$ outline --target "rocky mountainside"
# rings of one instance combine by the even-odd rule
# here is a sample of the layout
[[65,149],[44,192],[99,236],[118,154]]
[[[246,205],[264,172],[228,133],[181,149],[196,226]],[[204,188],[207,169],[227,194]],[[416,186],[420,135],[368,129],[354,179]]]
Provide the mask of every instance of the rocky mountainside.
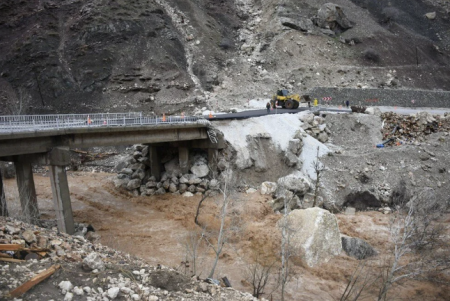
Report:
[[249,99],[270,96],[278,87],[283,86],[299,93],[307,93],[308,89],[318,86],[341,87],[382,87],[398,89],[435,89],[450,90],[450,61],[449,2],[444,0],[397,1],[337,0],[330,5],[324,0],[283,1],[263,0],[207,1],[183,0],[151,0],[147,1],[103,0],[25,1],[3,0],[0,4],[0,104],[0,114],[143,111],[159,113],[193,112],[195,107],[228,108],[245,102]]

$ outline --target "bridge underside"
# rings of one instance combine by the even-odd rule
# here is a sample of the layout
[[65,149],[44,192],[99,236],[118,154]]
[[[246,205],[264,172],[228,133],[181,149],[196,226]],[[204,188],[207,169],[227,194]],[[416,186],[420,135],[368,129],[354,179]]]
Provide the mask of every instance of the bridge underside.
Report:
[[[55,211],[59,230],[70,234],[74,234],[74,225],[66,169],[70,164],[70,148],[83,148],[95,146],[107,146],[141,144],[149,144],[150,162],[150,169],[157,179],[160,175],[160,165],[159,154],[164,144],[170,143],[179,147],[179,163],[183,170],[187,171],[189,148],[206,148],[211,158],[215,157],[218,149],[224,148],[225,144],[222,136],[214,143],[209,140],[206,125],[196,124],[189,124],[175,127],[167,126],[160,126],[148,128],[142,127],[87,128],[67,130],[6,134],[0,134],[0,161],[14,162],[16,170],[16,177],[23,214],[26,221],[30,223],[37,223],[39,219],[39,213],[32,171],[32,164],[45,165],[49,166],[50,177]],[[1,177],[0,180],[0,213],[7,216],[7,211]]]
[[174,128],[161,126],[152,128],[134,127],[96,128],[94,129],[86,128],[69,131],[36,132],[5,135],[0,135],[0,158],[17,155],[39,153],[46,152],[55,147],[86,148],[84,147],[101,146],[130,145],[139,143],[144,144],[150,144],[164,142],[186,141],[208,139],[207,130],[204,125],[194,125],[196,124]]

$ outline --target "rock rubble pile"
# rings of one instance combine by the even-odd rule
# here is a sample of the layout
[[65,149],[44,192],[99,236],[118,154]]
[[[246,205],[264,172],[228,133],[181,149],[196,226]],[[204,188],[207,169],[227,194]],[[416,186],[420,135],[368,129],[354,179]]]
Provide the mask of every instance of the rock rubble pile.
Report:
[[450,116],[447,112],[444,117],[437,115],[433,115],[427,112],[421,112],[407,116],[400,115],[392,112],[386,112],[381,115],[381,117],[384,121],[383,134],[383,139],[389,140],[384,146],[391,146],[401,144],[411,144],[423,142],[425,140],[425,136],[437,132],[450,132]]
[[[210,174],[210,170],[207,159],[205,154],[195,154],[192,159],[193,164],[190,168],[190,173],[182,173],[177,154],[168,154],[163,160],[165,171],[161,174],[161,178],[158,182],[155,177],[151,175],[149,153],[148,146],[140,145],[134,145],[132,148],[133,153],[122,160],[116,167],[119,172],[117,177],[114,181],[116,188],[122,188],[130,192],[135,195],[149,196],[154,195],[161,195],[167,193],[178,193],[187,196],[191,196],[196,193],[202,193],[209,189],[215,190],[220,185],[217,180],[207,178]],[[223,169],[226,168],[226,162],[219,161],[218,167]]]
[[323,143],[327,142],[331,133],[329,129],[326,126],[324,116],[316,116],[313,114],[307,114],[302,116],[301,121],[303,122],[302,129],[304,129],[306,133],[310,135],[318,140]]
[[144,300],[191,300],[195,301],[208,300],[258,300],[247,293],[240,292],[231,288],[227,288],[188,277],[173,269],[162,266],[151,267],[142,260],[104,246],[100,244],[94,244],[82,236],[60,233],[53,229],[47,229],[28,224],[9,218],[0,217],[0,246],[4,244],[11,244],[20,245],[21,249],[17,251],[0,251],[0,258],[5,260],[0,267],[0,299],[6,298],[10,292],[37,275],[55,265],[59,267],[49,278],[35,285],[21,297],[27,300],[86,300],[90,301],[99,300],[131,300],[135,301]]

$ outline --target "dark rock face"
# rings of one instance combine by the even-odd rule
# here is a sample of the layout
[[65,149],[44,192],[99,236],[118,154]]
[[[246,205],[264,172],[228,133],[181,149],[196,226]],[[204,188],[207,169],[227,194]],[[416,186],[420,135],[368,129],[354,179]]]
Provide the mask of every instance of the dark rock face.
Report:
[[347,255],[355,258],[360,260],[372,256],[376,255],[378,253],[373,249],[374,248],[365,241],[359,238],[350,237],[348,236],[342,235],[341,238],[342,242],[342,246]]
[[[195,86],[188,68],[186,49],[187,39],[179,29],[183,20],[177,20],[154,1],[103,0],[99,1],[61,1],[49,2],[4,0],[0,5],[0,41],[9,41],[0,43],[0,51],[3,55],[0,59],[0,114],[58,113],[112,111],[167,111],[168,101],[172,102],[171,109],[176,110],[177,104],[185,102]],[[181,17],[183,8],[188,9],[195,5],[205,6],[198,9],[205,11],[205,16],[195,15],[196,9],[185,12],[193,26],[199,20],[210,25],[196,28],[194,40],[203,35],[210,36],[212,31],[218,36],[208,46],[208,51],[203,51],[201,57],[193,51],[192,60],[203,89],[209,89],[218,83],[217,78],[206,75],[206,70],[217,70],[229,51],[233,51],[232,43],[225,52],[219,45],[222,37],[233,42],[235,33],[232,29],[239,27],[239,21],[230,5],[224,10],[220,4],[192,4],[188,1],[173,1],[179,5]]]
[[348,195],[347,194],[346,200],[344,204],[346,206],[350,206],[355,208],[358,210],[366,210],[369,208],[377,208],[381,207],[381,202],[377,197],[377,196],[372,193],[371,192],[366,190],[367,191],[353,192]]

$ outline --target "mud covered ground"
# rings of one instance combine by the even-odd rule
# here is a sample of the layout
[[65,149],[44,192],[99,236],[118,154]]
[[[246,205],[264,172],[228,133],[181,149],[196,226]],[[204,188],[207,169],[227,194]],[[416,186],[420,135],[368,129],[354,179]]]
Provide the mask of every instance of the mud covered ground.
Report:
[[[188,237],[199,228],[193,223],[199,197],[186,198],[169,194],[158,197],[131,197],[116,191],[110,181],[115,175],[105,173],[69,172],[69,181],[75,222],[90,223],[101,236],[101,243],[142,258],[152,265],[160,264],[178,269],[189,274],[188,269],[182,263],[186,258],[186,242]],[[220,258],[216,278],[227,276],[234,288],[247,291],[252,290],[245,278],[245,271],[255,254],[264,254],[269,258],[277,258],[279,253],[280,237],[276,224],[281,216],[273,212],[267,204],[269,196],[262,196],[257,192],[253,194],[238,194],[233,196],[234,203],[232,209],[233,214],[237,217],[233,232]],[[347,256],[344,252],[329,262],[314,268],[310,268],[300,262],[296,262],[295,275],[287,289],[289,300],[336,300],[344,289],[348,278],[358,264],[357,260]],[[388,237],[389,216],[378,212],[359,212],[353,216],[337,214],[340,230],[344,234],[362,238],[366,240],[382,254],[386,252]],[[395,295],[410,300],[449,300],[449,291],[446,285],[424,281],[407,281],[395,287]],[[48,175],[36,174],[35,180],[41,214],[44,219],[54,218]],[[218,223],[215,217],[217,210],[215,199],[206,201],[200,216],[200,223],[209,225],[211,229],[218,228]],[[12,215],[19,217],[19,205],[14,179],[5,180],[8,203]],[[201,278],[206,278],[214,255],[208,248],[200,248],[198,272]],[[446,216],[446,223],[450,222],[450,216]]]

